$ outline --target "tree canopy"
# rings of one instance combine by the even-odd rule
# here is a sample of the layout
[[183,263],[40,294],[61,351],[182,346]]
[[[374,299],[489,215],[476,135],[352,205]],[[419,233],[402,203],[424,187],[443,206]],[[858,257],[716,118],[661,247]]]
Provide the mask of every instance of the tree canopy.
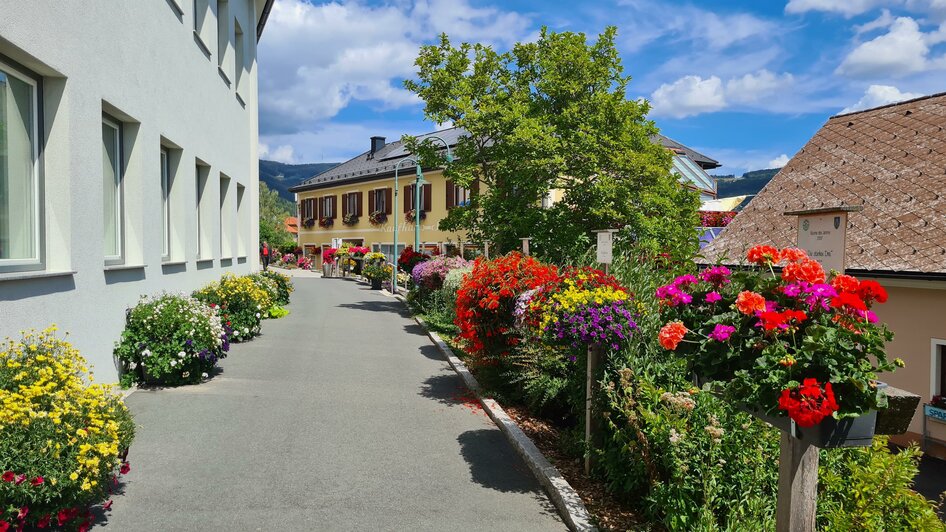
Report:
[[267,242],[274,248],[281,248],[295,246],[295,238],[286,230],[284,220],[288,217],[293,205],[279,196],[278,192],[269,189],[264,181],[259,181],[259,235],[260,243]]
[[[445,33],[438,44],[423,46],[416,61],[417,78],[404,83],[425,102],[425,116],[435,123],[451,123],[469,132],[455,147],[455,160],[446,167],[445,176],[459,185],[476,190],[469,206],[454,208],[441,223],[442,230],[468,230],[472,239],[487,242],[501,253],[520,247],[520,238],[531,237],[533,252],[551,260],[568,261],[587,252],[594,229],[625,228],[633,239],[659,249],[661,242],[695,246],[697,195],[681,186],[670,172],[672,153],[650,140],[659,130],[647,116],[649,105],[646,101],[628,99],[626,92],[631,77],[625,75],[615,44],[616,30],[611,26],[590,44],[583,33],[542,31],[536,42],[519,43],[503,54],[484,44],[452,44]],[[436,145],[405,136],[405,143],[428,166],[445,164]],[[549,208],[542,208],[542,199],[552,190],[562,190],[562,198]]]

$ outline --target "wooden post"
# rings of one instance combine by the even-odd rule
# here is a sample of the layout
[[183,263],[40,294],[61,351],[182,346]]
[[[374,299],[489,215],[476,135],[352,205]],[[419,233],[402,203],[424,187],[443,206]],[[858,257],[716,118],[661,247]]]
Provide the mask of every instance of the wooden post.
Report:
[[532,238],[529,237],[525,238],[521,238],[522,244],[522,251],[523,255],[528,256],[530,255],[530,243],[531,239]]
[[815,532],[819,457],[818,449],[794,437],[788,431],[782,431],[780,443],[779,476],[777,502],[776,525],[777,532]]
[[585,473],[589,475],[593,461],[591,457],[593,447],[597,444],[597,440],[600,433],[599,427],[600,423],[594,414],[593,402],[597,391],[597,387],[599,370],[601,365],[603,350],[599,344],[593,344],[588,347],[587,356],[586,395],[585,422],[585,443],[586,451],[584,467]]

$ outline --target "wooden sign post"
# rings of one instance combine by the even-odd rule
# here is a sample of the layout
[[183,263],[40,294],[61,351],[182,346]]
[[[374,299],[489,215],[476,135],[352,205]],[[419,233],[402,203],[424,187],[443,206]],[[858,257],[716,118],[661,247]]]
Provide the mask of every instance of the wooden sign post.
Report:
[[529,256],[530,254],[530,245],[531,237],[527,237],[525,238],[521,238],[522,244],[522,252],[524,256]]
[[[586,383],[585,432],[586,451],[584,468],[586,475],[590,473],[593,461],[591,456],[592,450],[600,436],[599,423],[594,411],[594,399],[597,394],[597,386],[603,358],[603,348],[597,344],[593,344],[588,347],[587,354]],[[618,230],[609,229],[596,231],[597,237],[596,261],[604,265],[606,274],[613,259],[613,234]]]

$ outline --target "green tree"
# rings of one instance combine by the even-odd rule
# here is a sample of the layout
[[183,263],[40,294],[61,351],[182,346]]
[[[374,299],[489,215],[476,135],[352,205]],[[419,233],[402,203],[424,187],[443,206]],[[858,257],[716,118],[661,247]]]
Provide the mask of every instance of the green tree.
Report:
[[295,239],[285,228],[285,220],[294,209],[293,205],[279,196],[278,192],[270,190],[264,182],[260,180],[259,185],[259,234],[260,242],[269,242],[270,246],[276,248],[295,245]]
[[[615,44],[616,31],[612,26],[589,45],[584,34],[543,30],[537,42],[516,44],[511,51],[500,54],[487,45],[463,43],[455,47],[444,34],[439,44],[422,47],[417,59],[418,79],[405,81],[405,86],[425,100],[425,116],[436,123],[451,122],[471,133],[460,139],[455,149],[456,160],[448,166],[444,175],[458,184],[476,190],[469,207],[453,209],[440,225],[443,230],[468,230],[474,240],[485,241],[501,252],[519,248],[521,237],[533,237],[532,248],[540,257],[559,262],[573,261],[588,251],[594,229],[622,227],[635,241],[651,241],[654,248],[680,241],[695,253],[696,195],[680,186],[671,172],[671,153],[649,139],[659,131],[647,116],[648,102],[627,99],[626,90],[631,77],[625,76]],[[405,143],[428,166],[444,165],[436,145],[405,136]],[[550,208],[542,209],[542,199],[553,189],[564,190],[564,198]]]

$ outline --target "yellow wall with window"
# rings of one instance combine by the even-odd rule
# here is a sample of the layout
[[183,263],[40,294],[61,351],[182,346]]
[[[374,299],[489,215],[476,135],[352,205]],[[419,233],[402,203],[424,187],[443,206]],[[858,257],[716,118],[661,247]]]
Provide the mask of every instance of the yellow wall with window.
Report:
[[[333,186],[295,193],[299,209],[299,223],[298,244],[310,255],[318,253],[321,248],[330,246],[334,238],[360,243],[368,247],[393,246],[394,220],[397,219],[398,233],[398,243],[402,246],[412,246],[414,242],[415,224],[405,219],[404,186],[415,184],[415,175],[411,171],[398,178],[398,192],[395,198],[393,177],[354,183],[343,183]],[[430,196],[425,219],[421,220],[420,239],[422,246],[438,246],[442,250],[446,244],[457,246],[468,243],[464,232],[447,232],[438,229],[439,222],[448,214],[447,182],[440,171],[432,171],[424,173],[424,179],[429,185]],[[369,220],[370,213],[369,209],[370,197],[373,191],[386,188],[392,189],[389,195],[392,201],[386,221],[380,224],[372,224]],[[355,224],[347,225],[343,223],[344,197],[351,193],[360,207],[361,214]],[[323,198],[335,196],[332,227],[320,227],[319,222],[319,204]],[[313,219],[313,225],[307,228],[305,223],[307,218]],[[315,200],[307,204],[305,200]]]

